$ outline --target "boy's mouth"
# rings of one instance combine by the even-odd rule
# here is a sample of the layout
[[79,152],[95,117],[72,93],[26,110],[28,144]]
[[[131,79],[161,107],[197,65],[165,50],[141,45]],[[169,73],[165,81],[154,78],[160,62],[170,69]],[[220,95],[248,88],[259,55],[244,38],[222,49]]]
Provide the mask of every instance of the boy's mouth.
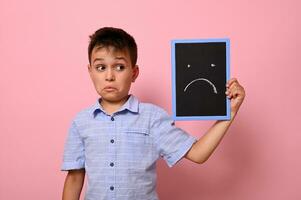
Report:
[[104,90],[107,92],[112,92],[117,90],[117,88],[109,86],[105,86],[107,87],[104,87],[103,91]]

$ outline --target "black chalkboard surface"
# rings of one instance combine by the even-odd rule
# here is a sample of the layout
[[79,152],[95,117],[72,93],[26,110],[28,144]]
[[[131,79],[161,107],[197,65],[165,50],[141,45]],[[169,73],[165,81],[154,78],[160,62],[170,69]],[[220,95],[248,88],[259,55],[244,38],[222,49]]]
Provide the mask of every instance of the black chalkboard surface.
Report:
[[230,101],[226,97],[225,93],[226,89],[226,83],[229,78],[230,64],[230,55],[229,48],[230,43],[229,39],[202,39],[198,40],[172,40],[172,66],[173,110],[173,118],[176,120],[230,120]]

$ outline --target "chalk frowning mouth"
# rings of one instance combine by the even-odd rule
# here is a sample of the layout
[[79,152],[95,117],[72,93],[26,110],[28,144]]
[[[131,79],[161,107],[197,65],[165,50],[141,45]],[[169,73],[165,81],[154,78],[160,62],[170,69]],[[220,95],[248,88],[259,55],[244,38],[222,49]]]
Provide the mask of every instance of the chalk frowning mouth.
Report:
[[210,81],[208,79],[202,78],[198,78],[194,80],[187,84],[185,88],[184,87],[184,92],[186,92],[186,91],[190,85],[198,81],[204,81],[210,84],[213,88],[213,91],[216,95],[218,93],[216,88],[214,84]]

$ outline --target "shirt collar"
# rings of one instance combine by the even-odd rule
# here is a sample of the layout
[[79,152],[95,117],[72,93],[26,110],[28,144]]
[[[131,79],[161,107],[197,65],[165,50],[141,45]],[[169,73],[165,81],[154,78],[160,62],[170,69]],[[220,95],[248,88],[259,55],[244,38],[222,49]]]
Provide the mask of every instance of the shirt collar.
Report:
[[[132,95],[131,94],[126,102],[117,112],[120,112],[124,110],[127,110],[134,113],[138,113],[139,109],[139,102],[137,98],[134,96]],[[102,112],[105,113],[105,111],[101,105],[100,103],[101,99],[102,98],[98,98],[96,102],[91,108],[91,114],[94,118],[98,112]]]

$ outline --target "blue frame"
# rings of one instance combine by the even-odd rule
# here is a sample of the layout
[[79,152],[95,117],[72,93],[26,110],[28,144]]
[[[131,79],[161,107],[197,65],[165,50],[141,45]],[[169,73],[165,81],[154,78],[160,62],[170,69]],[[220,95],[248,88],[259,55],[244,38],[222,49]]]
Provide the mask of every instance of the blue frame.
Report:
[[176,116],[176,77],[175,48],[175,44],[180,43],[198,43],[219,42],[225,42],[226,44],[226,81],[228,81],[230,77],[230,39],[226,38],[221,38],[223,39],[191,39],[171,40],[171,45],[172,51],[171,55],[172,67],[172,118],[175,120],[181,120],[185,121],[190,120],[230,120],[231,116],[230,100],[226,97],[226,115],[220,116]]

